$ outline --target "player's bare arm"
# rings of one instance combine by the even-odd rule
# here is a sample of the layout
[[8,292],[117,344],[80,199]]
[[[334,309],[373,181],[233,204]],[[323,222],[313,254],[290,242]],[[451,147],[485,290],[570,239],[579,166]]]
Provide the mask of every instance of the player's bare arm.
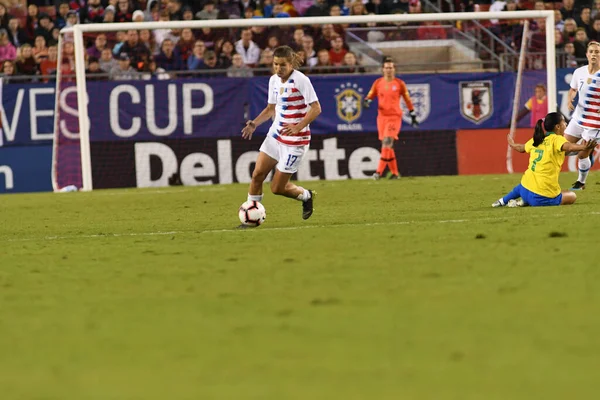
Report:
[[525,145],[523,144],[519,144],[514,142],[513,138],[509,135],[507,135],[507,140],[510,147],[514,150],[520,153],[525,153]]
[[275,104],[268,104],[258,116],[253,120],[247,121],[246,126],[242,130],[242,138],[250,140],[255,130],[255,129],[263,123],[272,118],[275,113]]
[[563,144],[561,148],[561,150],[568,153],[569,152],[576,152],[589,150],[593,149],[597,146],[597,142],[593,140],[589,140],[591,141],[580,143],[582,144],[576,144],[568,142]]
[[571,88],[568,93],[568,107],[569,111],[573,111],[575,109],[575,105],[573,103],[578,91],[575,89]]
[[303,129],[311,123],[321,112],[321,108],[320,103],[317,101],[310,104],[308,112],[302,120],[296,124],[290,124],[285,126],[281,131],[281,135],[296,135]]

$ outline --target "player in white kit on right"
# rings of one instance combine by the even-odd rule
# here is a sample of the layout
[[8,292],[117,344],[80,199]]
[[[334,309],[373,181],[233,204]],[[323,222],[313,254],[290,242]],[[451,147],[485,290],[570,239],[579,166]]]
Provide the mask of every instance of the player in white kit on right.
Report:
[[309,219],[313,212],[313,192],[298,186],[290,182],[291,176],[296,173],[303,157],[309,148],[311,134],[309,125],[322,111],[315,91],[308,77],[296,69],[300,65],[298,56],[288,45],[275,48],[273,66],[275,74],[270,77],[267,107],[253,120],[248,121],[242,132],[243,139],[251,139],[256,127],[272,118],[273,122],[259,152],[248,193],[248,201],[263,201],[263,183],[269,173],[276,167],[270,186],[272,193],[302,201],[302,219]]
[[[600,139],[600,43],[592,41],[588,43],[586,56],[589,64],[575,70],[573,74],[568,95],[568,107],[570,111],[574,111],[563,136],[571,143],[577,143],[582,139],[586,141]],[[587,176],[592,165],[593,149],[578,152],[578,163],[579,175],[577,180],[573,185],[572,190],[579,190],[584,189]],[[575,108],[573,101],[578,94],[578,102]]]

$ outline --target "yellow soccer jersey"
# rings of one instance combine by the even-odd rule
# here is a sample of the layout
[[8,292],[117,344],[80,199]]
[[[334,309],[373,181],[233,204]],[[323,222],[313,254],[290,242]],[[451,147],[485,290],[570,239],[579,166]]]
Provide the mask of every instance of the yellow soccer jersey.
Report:
[[523,187],[536,194],[550,198],[553,198],[559,195],[561,191],[559,184],[559,173],[565,158],[565,152],[561,151],[562,145],[568,141],[562,136],[550,133],[538,147],[533,147],[533,139],[530,139],[525,145],[525,151],[530,154],[529,165],[522,178],[521,183]]

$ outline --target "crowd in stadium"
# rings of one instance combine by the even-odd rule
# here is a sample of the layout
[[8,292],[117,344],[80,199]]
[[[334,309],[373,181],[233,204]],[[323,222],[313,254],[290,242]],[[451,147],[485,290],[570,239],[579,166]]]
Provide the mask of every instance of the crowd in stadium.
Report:
[[[86,66],[89,79],[109,79],[169,78],[171,72],[238,77],[270,74],[274,48],[283,44],[291,45],[304,59],[303,70],[312,73],[364,73],[358,56],[349,50],[344,34],[349,25],[328,25],[314,27],[284,27],[214,30],[208,28],[173,30],[167,29],[123,31],[86,36],[87,50]],[[299,16],[333,16],[422,12],[421,2],[416,0],[318,0],[136,0],[33,0],[27,2],[26,14],[19,15],[18,9],[8,7],[0,2],[0,60],[5,83],[13,76],[21,76],[20,81],[48,81],[57,71],[59,29],[81,23],[127,22],[224,19],[229,18],[291,18]],[[600,0],[594,0],[593,6],[583,5],[576,7],[574,0],[564,0],[559,9],[554,3],[537,2],[518,5],[514,0],[498,1],[485,5],[466,0],[458,2],[458,8],[465,11],[490,10],[516,10],[526,8],[543,9],[556,8],[556,45],[565,55],[565,66],[575,66],[584,61],[587,40],[600,40]],[[422,24],[408,33],[384,32],[377,30],[375,24],[368,24],[374,29],[361,36],[366,42],[394,39],[445,39],[446,31],[436,22]],[[522,28],[521,21],[491,21],[487,24],[491,31],[513,48],[518,49]],[[544,20],[532,23],[531,52],[545,52]],[[67,77],[74,72],[74,44],[66,40],[63,50],[61,72]]]

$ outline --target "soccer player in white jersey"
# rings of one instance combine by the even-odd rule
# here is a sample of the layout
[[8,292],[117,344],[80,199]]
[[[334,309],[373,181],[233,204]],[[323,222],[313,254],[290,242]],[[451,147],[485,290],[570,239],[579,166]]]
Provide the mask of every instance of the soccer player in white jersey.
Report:
[[309,149],[310,139],[310,124],[321,112],[321,107],[314,89],[308,77],[296,69],[301,64],[298,55],[288,46],[280,46],[274,50],[273,67],[275,74],[270,77],[267,106],[255,119],[248,121],[242,131],[243,138],[251,139],[256,127],[272,118],[273,122],[261,146],[249,188],[248,201],[263,201],[263,183],[270,171],[276,167],[270,186],[272,193],[302,201],[302,218],[306,220],[312,215],[314,192],[291,183],[290,178],[298,169],[303,157]]
[[[600,139],[600,43],[592,40],[587,46],[587,53],[588,65],[576,69],[573,74],[568,95],[568,107],[570,111],[574,111],[563,136],[571,143],[578,143],[582,138],[585,142]],[[573,185],[572,190],[579,190],[584,189],[587,176],[592,165],[593,149],[578,152],[579,175],[577,180]],[[574,100],[578,94],[578,102],[576,108],[573,104]]]

